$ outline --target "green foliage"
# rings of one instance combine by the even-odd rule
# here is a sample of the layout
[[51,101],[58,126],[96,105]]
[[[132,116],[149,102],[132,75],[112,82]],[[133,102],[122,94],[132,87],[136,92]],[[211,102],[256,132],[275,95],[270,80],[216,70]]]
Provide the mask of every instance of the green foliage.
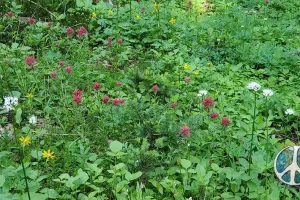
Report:
[[[0,10],[0,141],[0,199],[108,199],[179,199],[300,199],[297,188],[285,187],[274,177],[273,160],[276,154],[282,147],[299,143],[299,75],[300,51],[299,0],[270,0],[268,4],[264,1],[218,1],[193,1],[189,8],[189,1],[112,1],[113,5],[103,1],[89,0],[55,1],[5,1]],[[252,92],[247,89],[247,84],[253,81],[260,82],[262,89],[271,88],[275,95],[267,97],[259,90],[256,94],[256,105]],[[12,105],[12,109],[6,107],[8,97],[15,97],[19,100]],[[207,96],[214,100],[213,106],[206,106],[203,101]],[[207,90],[209,94],[197,96],[198,90]],[[27,17],[34,17],[36,22],[30,25]],[[285,113],[291,107],[295,112],[292,116]],[[221,117],[228,117],[230,121],[228,127]],[[25,59],[32,55],[35,59],[32,63]],[[74,33],[67,33],[69,27],[73,28]],[[212,117],[212,112],[217,112],[220,116]],[[36,122],[31,118],[32,114],[38,118]],[[13,12],[12,16],[7,15],[9,11]]]

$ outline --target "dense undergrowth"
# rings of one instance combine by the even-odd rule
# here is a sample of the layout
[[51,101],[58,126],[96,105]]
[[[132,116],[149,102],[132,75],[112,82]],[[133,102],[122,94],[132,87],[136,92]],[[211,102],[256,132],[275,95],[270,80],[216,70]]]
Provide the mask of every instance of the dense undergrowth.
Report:
[[[35,5],[41,11],[29,9],[30,1],[7,1],[1,5],[0,32],[0,132],[1,136],[0,151],[0,199],[138,199],[273,199],[299,199],[299,188],[286,186],[275,177],[273,161],[280,148],[299,143],[299,118],[300,100],[299,96],[300,32],[300,0],[266,0],[238,1],[233,0],[149,1],[112,1],[113,5],[103,1],[77,0],[73,1],[50,1],[44,5],[37,0]],[[296,176],[299,182],[300,171]]]

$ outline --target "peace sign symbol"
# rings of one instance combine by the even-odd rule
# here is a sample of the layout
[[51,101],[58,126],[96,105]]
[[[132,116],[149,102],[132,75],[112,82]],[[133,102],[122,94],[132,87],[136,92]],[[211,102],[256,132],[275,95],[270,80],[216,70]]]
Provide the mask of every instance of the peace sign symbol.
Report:
[[291,185],[300,185],[300,146],[290,146],[281,150],[277,155],[274,162],[274,169],[277,176],[280,180],[286,184]]

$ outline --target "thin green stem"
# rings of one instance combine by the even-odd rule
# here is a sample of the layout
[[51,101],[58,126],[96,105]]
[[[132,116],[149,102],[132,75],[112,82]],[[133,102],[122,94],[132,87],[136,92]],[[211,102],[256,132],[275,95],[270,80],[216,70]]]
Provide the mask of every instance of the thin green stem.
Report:
[[253,119],[252,127],[251,142],[249,154],[249,160],[248,158],[249,164],[248,173],[250,176],[251,170],[251,162],[252,158],[253,144],[254,133],[255,127],[256,110],[256,99],[257,95],[255,91],[254,96],[255,94],[254,99],[254,104]]
[[265,189],[266,193],[265,191],[266,197],[264,198],[268,199],[268,193],[267,189],[268,185],[267,168],[268,165],[269,153],[268,149],[269,145],[269,135],[268,131],[269,133],[268,124],[268,115],[267,113],[266,120],[266,148],[265,146],[266,152],[266,158],[265,173],[265,179],[266,177],[265,185]]
[[24,176],[25,180],[27,195],[28,195],[28,199],[31,200],[30,194],[29,191],[28,182],[26,173],[23,161],[23,155],[20,149],[21,148],[17,148],[19,149],[19,159],[21,163]]

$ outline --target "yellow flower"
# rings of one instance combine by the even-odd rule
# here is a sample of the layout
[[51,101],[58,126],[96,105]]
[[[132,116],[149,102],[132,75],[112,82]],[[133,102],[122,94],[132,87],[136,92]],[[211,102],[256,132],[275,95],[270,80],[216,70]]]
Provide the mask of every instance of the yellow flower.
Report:
[[183,69],[190,70],[190,66],[189,65],[185,63],[183,67],[185,68]]
[[30,144],[31,143],[30,140],[31,140],[29,136],[23,137],[25,136],[23,136],[19,138],[20,141],[22,146],[24,147],[25,146]]
[[199,11],[201,14],[205,13],[206,12],[206,8],[200,8]]
[[95,18],[97,15],[94,11],[91,15],[92,18]]
[[196,71],[195,70],[194,75],[198,75],[199,73],[200,72]]
[[50,151],[52,150],[48,149],[48,151],[44,150],[42,153],[43,158],[46,158],[46,162],[47,161],[51,159],[55,159],[55,156],[53,154],[55,153]]
[[108,10],[108,14],[113,14],[113,11],[112,10]]
[[154,5],[153,5],[156,10],[158,9],[159,5],[158,3],[154,3]]
[[140,20],[140,16],[138,14],[136,17],[136,20]]
[[172,18],[168,21],[172,24],[173,24],[177,21],[173,18]]
[[31,93],[27,93],[26,96],[28,98],[33,98],[33,94]]

